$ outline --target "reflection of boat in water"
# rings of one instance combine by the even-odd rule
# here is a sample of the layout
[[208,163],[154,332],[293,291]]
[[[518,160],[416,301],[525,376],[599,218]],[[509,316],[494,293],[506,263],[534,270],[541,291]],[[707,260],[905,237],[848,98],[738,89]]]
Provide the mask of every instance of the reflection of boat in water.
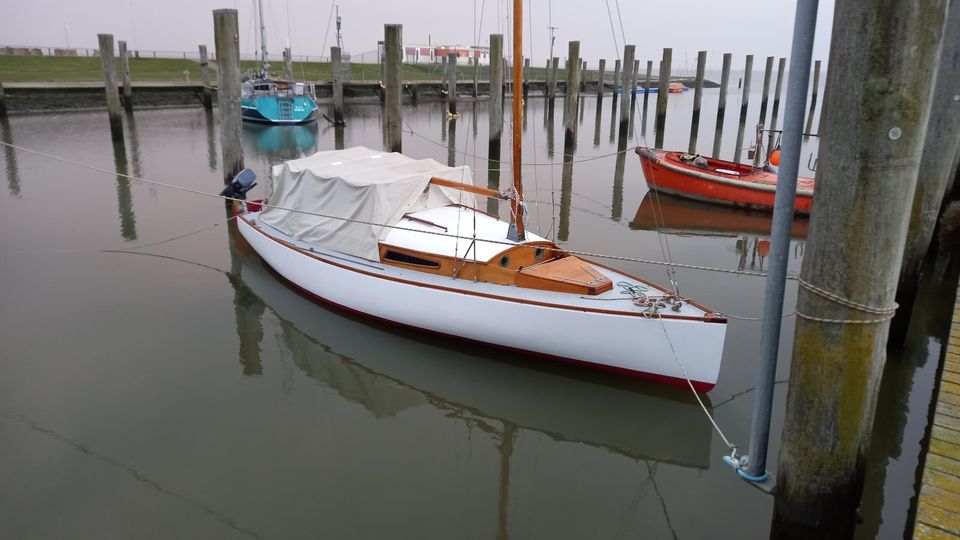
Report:
[[[755,166],[675,152],[671,152],[638,146],[635,151],[639,155],[647,185],[653,190],[696,200],[740,207],[773,210],[778,175]],[[810,214],[814,185],[814,180],[809,178],[798,178],[794,212],[801,214]]]
[[[651,230],[658,230],[662,232],[706,236],[735,236],[739,234],[751,234],[769,237],[772,225],[772,216],[768,213],[744,209],[726,208],[672,196],[667,194],[648,191],[642,200],[634,218],[629,225],[632,229]],[[795,239],[806,239],[810,220],[798,216],[792,223],[791,236]]]
[[271,155],[277,155],[281,157],[292,158],[305,153],[311,153],[316,150],[317,132],[317,124],[303,125],[282,125],[248,124],[243,131],[244,138],[260,153]]
[[689,88],[685,86],[682,82],[670,82],[668,88],[668,93],[681,93],[685,92],[689,90]]
[[[575,377],[564,375],[569,368],[546,364],[535,370],[525,358],[523,367],[504,358],[505,354],[444,339],[409,334],[377,323],[368,323],[320,307],[284,286],[257,256],[233,252],[238,324],[258,324],[266,306],[280,321],[281,340],[292,355],[294,364],[310,377],[336,390],[345,399],[360,404],[376,416],[391,416],[403,410],[425,404],[448,411],[451,416],[474,419],[479,426],[499,429],[499,422],[541,432],[559,441],[570,441],[605,448],[633,459],[651,460],[696,468],[708,468],[712,435],[699,407],[686,391],[630,381],[628,385],[605,375],[586,381],[581,372]],[[263,340],[262,333],[238,327],[240,335]],[[259,343],[248,343],[240,352],[260,351]],[[477,355],[489,357],[488,361],[476,362]],[[639,383],[645,393],[636,392]]]

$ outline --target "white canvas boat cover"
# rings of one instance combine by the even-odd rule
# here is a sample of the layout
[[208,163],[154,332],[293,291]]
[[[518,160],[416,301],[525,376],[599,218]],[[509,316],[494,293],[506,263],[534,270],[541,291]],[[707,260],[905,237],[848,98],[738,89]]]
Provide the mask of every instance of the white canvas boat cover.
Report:
[[372,260],[379,260],[378,243],[390,229],[381,225],[395,225],[406,213],[453,204],[475,207],[474,195],[464,191],[430,184],[430,178],[435,176],[472,185],[470,167],[447,167],[432,159],[417,160],[400,154],[374,150],[359,146],[343,150],[318,152],[312,155],[273,166],[273,187],[268,199],[269,204],[280,208],[264,208],[260,217],[261,221],[298,240]]

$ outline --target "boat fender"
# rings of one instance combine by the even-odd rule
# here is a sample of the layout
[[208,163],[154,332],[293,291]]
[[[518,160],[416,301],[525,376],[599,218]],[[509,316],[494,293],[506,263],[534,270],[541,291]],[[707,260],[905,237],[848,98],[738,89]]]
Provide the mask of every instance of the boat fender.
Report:
[[768,163],[776,167],[780,165],[781,152],[779,147],[776,147],[771,153],[768,159]]
[[256,184],[256,174],[248,168],[243,168],[221,192],[219,196],[235,199],[246,199],[246,193],[252,189]]

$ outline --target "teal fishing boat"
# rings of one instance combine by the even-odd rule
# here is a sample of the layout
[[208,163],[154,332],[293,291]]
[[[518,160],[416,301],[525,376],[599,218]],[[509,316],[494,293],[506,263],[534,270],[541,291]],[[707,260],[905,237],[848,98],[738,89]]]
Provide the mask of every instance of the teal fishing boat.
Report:
[[246,121],[266,124],[287,125],[301,124],[316,121],[318,108],[311,89],[307,84],[290,80],[275,79],[270,77],[265,36],[262,0],[258,2],[259,8],[261,43],[261,69],[257,77],[244,80],[241,86],[241,101],[242,119]]

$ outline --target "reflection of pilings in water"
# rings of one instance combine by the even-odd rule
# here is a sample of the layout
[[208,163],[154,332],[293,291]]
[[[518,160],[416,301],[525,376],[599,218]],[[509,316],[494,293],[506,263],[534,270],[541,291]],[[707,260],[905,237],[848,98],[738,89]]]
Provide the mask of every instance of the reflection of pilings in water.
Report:
[[618,220],[622,217],[623,197],[623,184],[626,155],[627,137],[621,133],[619,138],[618,151],[615,168],[612,201],[611,219]]
[[[495,143],[491,141],[488,151],[488,177],[487,188],[499,191],[500,187],[500,146],[499,141]],[[487,197],[487,213],[494,215],[498,215],[499,206],[497,200],[493,198]]]
[[205,109],[204,115],[206,123],[207,147],[208,167],[211,172],[215,172],[218,168],[217,161],[217,145],[214,115],[212,109]]
[[237,239],[241,237],[234,219],[228,222],[228,236],[230,240],[231,271],[228,278],[234,290],[234,306],[236,331],[239,342],[239,361],[242,367],[242,374],[246,376],[259,375],[263,374],[260,344],[263,338],[262,316],[265,310],[264,302],[242,281],[242,268],[241,259],[248,256],[241,252],[237,244]]
[[472,134],[475,140],[478,133],[478,124],[477,120],[478,110],[478,106],[476,101],[474,101],[472,107],[472,116],[471,120],[472,128]]
[[579,99],[579,125],[583,125],[584,118],[585,104],[585,100],[583,96],[582,95]]
[[448,128],[447,163],[449,167],[456,167],[456,119],[451,117],[447,122],[449,124]]
[[509,538],[508,527],[509,489],[510,477],[510,461],[513,450],[513,446],[516,430],[516,426],[510,422],[504,421],[501,442],[498,446],[500,457],[500,471],[498,489],[498,532],[497,536],[498,540],[506,540]]
[[599,148],[600,144],[600,134],[602,115],[602,110],[603,102],[602,97],[598,97],[597,102],[595,118],[595,127],[593,145],[594,149]]
[[135,216],[132,207],[132,196],[129,179],[125,177],[128,173],[128,167],[125,144],[122,137],[113,140],[113,147],[117,187],[118,207],[121,229],[121,236],[128,241],[137,240]]
[[[8,189],[12,197],[19,198],[21,189],[19,179],[16,150],[8,146],[4,145],[4,152],[6,167],[6,173],[8,185]],[[12,133],[7,116],[0,116],[0,139],[8,143],[13,144]]]
[[335,149],[340,150],[344,149],[344,139],[345,129],[343,125],[335,125],[334,128],[334,135]]
[[550,98],[548,106],[547,113],[545,116],[545,121],[547,144],[547,157],[551,159],[554,157],[555,153],[554,130],[555,132],[554,123],[554,100]]
[[740,238],[736,242],[736,251],[739,257],[737,268],[740,272],[746,269],[746,259],[748,248],[749,239],[745,236]]
[[636,102],[635,98],[630,100],[624,100],[624,105],[626,105],[629,101],[631,109],[629,115],[629,127],[627,135],[629,139],[632,139],[635,128],[635,116],[637,107],[635,106]]
[[444,108],[443,115],[443,120],[441,123],[441,142],[446,142],[447,138],[447,132],[448,124],[447,120],[448,116]]
[[575,140],[571,137],[565,137],[565,145],[561,178],[561,190],[560,213],[559,223],[557,233],[558,240],[563,241],[567,241],[569,237],[570,218],[570,214],[572,198],[572,188],[573,156],[575,144]]
[[527,131],[528,101],[526,96],[527,88],[524,84],[524,96],[522,100],[522,130],[525,134]]
[[142,175],[142,162],[140,152],[137,128],[135,120],[135,116],[131,110],[126,112],[128,134],[130,142],[130,156],[132,163],[133,176],[140,178]]

